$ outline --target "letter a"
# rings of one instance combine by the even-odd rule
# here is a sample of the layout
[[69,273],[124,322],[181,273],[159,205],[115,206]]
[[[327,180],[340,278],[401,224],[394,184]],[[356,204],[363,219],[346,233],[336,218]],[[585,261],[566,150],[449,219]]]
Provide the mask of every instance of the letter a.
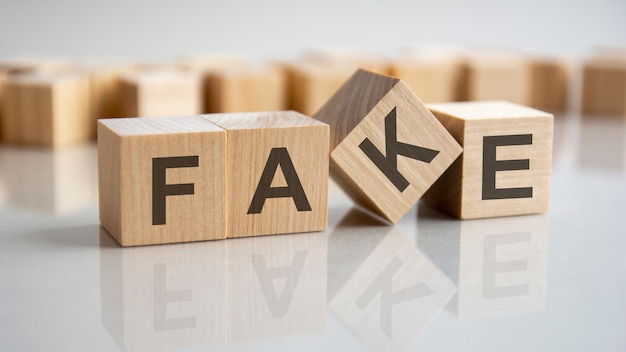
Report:
[[[262,211],[266,198],[292,198],[298,211],[310,211],[312,210],[288,152],[286,148],[273,148],[270,153],[247,214],[258,214]],[[276,172],[279,165],[287,183],[287,187],[270,187]]]

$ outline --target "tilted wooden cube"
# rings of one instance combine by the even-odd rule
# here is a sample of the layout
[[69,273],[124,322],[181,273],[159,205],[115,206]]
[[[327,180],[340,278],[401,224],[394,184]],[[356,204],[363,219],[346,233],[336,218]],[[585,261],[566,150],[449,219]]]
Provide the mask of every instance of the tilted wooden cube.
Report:
[[202,112],[201,78],[197,73],[186,72],[169,69],[153,71],[149,70],[126,75],[120,79],[121,99],[121,117],[137,117],[182,116],[198,114]]
[[226,238],[226,131],[200,116],[170,118],[161,117],[98,120],[98,151],[100,222],[122,246],[195,241]]
[[205,90],[204,95],[205,111],[213,113],[226,112],[244,112],[284,110],[286,106],[285,88],[286,80],[282,70],[276,67],[250,67],[238,69],[232,68],[207,73],[205,77]]
[[463,154],[444,174],[425,195],[424,199],[428,204],[462,219],[480,218],[538,213],[547,212],[549,205],[553,133],[553,116],[548,113],[508,102],[495,101],[493,102],[470,102],[429,104],[428,107],[464,148]]
[[459,155],[462,149],[454,139],[413,93],[404,82],[398,79],[362,70],[358,70],[320,110],[314,117],[331,125],[331,176],[355,201],[395,223],[407,212]]
[[227,196],[228,202],[228,237],[239,237],[288,233],[318,231],[326,229],[328,214],[328,176],[329,126],[325,124],[293,111],[227,114],[214,114],[204,115],[206,119],[227,130],[228,148],[227,154],[228,166]]
[[10,77],[5,86],[4,99],[2,106],[3,112],[3,128],[4,140],[9,143],[54,147],[90,140],[92,123],[90,116],[90,92],[89,79],[86,75],[76,74],[26,74]]
[[589,114],[601,114],[622,116],[626,116],[626,53],[622,56],[600,56],[589,59],[584,63],[583,76],[582,111]]

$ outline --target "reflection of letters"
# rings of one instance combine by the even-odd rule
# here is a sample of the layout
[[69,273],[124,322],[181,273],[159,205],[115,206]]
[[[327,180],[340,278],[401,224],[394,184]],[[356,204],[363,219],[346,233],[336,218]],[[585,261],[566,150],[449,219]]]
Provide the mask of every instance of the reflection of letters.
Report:
[[504,261],[498,262],[496,258],[497,248],[501,245],[524,243],[529,243],[531,236],[530,232],[523,232],[521,233],[515,233],[485,236],[483,246],[484,255],[483,264],[483,299],[489,299],[528,295],[529,293],[529,285],[525,284],[504,286],[496,286],[496,274],[520,271],[526,271],[528,267],[527,260]]
[[392,306],[433,294],[433,291],[423,283],[418,284],[400,289],[396,291],[392,291],[392,278],[400,269],[405,263],[396,255],[387,264],[371,283],[354,302],[362,311],[370,304],[379,293],[381,298],[380,328],[391,340],[392,336]]
[[[267,268],[265,260],[262,255],[252,255],[252,263],[271,314],[274,318],[286,316],[288,310],[304,266],[309,251],[297,250],[290,266]],[[283,290],[279,297],[273,286],[273,280],[284,278],[285,282]]]
[[167,305],[170,303],[191,301],[192,297],[192,290],[189,289],[185,290],[167,291],[167,265],[162,263],[154,265],[154,331],[172,330],[181,329],[196,328],[196,317],[194,316],[171,318],[167,318]]

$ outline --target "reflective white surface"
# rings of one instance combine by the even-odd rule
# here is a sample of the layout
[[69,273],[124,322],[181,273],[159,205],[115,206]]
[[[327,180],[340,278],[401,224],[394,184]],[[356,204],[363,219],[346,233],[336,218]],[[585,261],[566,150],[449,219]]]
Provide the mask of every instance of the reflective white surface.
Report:
[[386,226],[351,206],[350,200],[331,182],[329,229],[325,232],[121,249],[98,224],[96,154],[94,144],[53,151],[0,147],[0,351],[49,350],[69,351],[262,350],[392,350],[449,351],[457,350],[504,351],[626,351],[626,118],[584,118],[569,114],[555,119],[554,163],[550,212],[542,215],[458,221],[418,203],[396,226]]

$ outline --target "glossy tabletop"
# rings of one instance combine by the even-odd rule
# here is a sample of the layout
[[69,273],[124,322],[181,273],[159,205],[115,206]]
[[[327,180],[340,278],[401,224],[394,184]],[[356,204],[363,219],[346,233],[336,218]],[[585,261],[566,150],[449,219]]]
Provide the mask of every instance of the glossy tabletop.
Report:
[[458,221],[418,203],[396,226],[386,226],[358,210],[333,182],[330,186],[329,225],[327,232],[128,248],[122,248],[98,225],[96,145],[84,145],[54,151],[0,146],[0,351],[127,351],[208,350],[260,351],[302,350],[529,351],[626,351],[626,118],[584,117],[568,113],[555,118],[554,154],[550,212],[540,215]]

